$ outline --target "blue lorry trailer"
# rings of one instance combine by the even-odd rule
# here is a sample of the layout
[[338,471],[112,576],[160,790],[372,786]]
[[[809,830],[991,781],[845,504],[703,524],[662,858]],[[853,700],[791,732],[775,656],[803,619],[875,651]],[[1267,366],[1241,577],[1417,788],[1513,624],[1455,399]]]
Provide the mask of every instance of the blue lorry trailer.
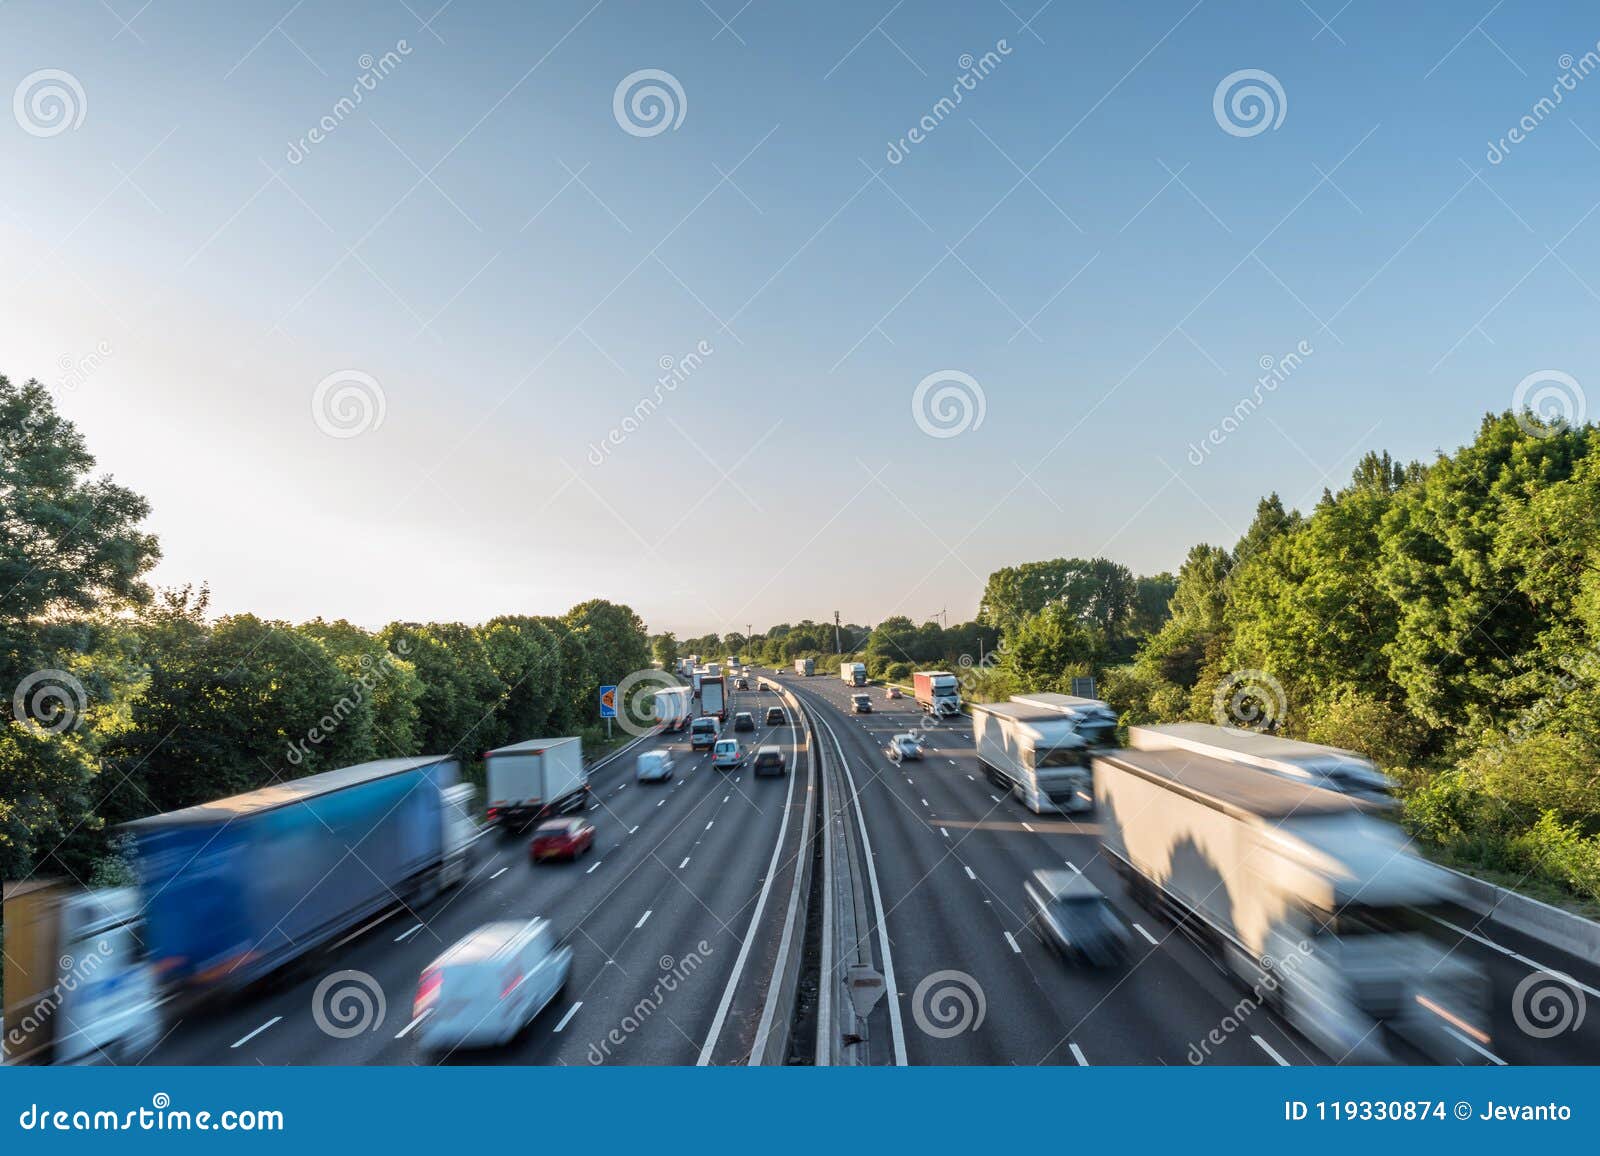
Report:
[[133,837],[144,907],[146,947],[163,986],[198,988],[243,986],[325,943],[400,900],[430,897],[450,857],[446,793],[459,782],[459,764],[447,756],[380,760],[285,782],[241,795],[138,820],[124,826]]

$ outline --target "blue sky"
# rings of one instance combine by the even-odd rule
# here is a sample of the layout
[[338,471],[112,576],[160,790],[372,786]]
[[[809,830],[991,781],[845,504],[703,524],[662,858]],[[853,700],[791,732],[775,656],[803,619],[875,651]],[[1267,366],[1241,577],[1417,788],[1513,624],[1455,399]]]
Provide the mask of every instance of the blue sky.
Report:
[[[969,616],[989,570],[1031,558],[1105,553],[1143,572],[1175,567],[1196,540],[1233,541],[1266,491],[1305,507],[1369,448],[1422,459],[1459,445],[1533,373],[1593,378],[1600,303],[1600,76],[1577,76],[1600,37],[1600,19],[1576,3],[1521,9],[1473,4],[1282,3],[653,3],[243,5],[11,2],[0,8],[0,79],[18,96],[0,125],[1,373],[46,381],[109,472],[152,499],[163,583],[209,580],[215,608],[276,616],[479,620],[501,612],[554,612],[593,594],[629,601],[654,628],[691,633],[808,617]],[[625,131],[612,109],[622,79],[645,69],[671,74],[682,93],[681,122],[651,136]],[[1269,73],[1283,94],[1276,128],[1224,130],[1212,100],[1223,79],[1243,69]],[[982,404],[982,421],[929,436],[913,415],[913,394],[929,375]],[[382,423],[336,413],[316,421],[312,399],[328,377],[382,399]],[[25,98],[54,84],[71,105],[65,129]],[[972,57],[993,60],[953,109],[938,111]],[[673,389],[659,388],[660,363],[710,349]],[[339,110],[374,57],[392,57],[353,109]],[[1280,383],[1260,391],[1261,364],[1302,348]],[[646,398],[658,401],[608,452],[592,453]],[[1485,154],[1526,115],[1537,123],[1494,164]],[[1261,401],[1202,454],[1197,447],[1255,392]],[[892,163],[886,154],[927,114],[936,126]],[[1560,105],[1533,112],[1567,74]]]

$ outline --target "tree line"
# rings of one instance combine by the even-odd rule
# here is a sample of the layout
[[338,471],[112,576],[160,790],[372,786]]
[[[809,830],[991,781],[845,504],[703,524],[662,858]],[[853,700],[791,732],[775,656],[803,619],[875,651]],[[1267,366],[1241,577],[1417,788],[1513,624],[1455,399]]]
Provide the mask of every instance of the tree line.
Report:
[[848,625],[836,650],[832,623],[781,624],[753,637],[710,635],[676,644],[682,652],[718,657],[736,651],[771,665],[816,656],[819,672],[843,658],[865,661],[872,677],[905,680],[919,666],[941,666],[961,676],[966,697],[993,701],[1024,690],[1069,690],[1073,676],[1090,675],[1126,724],[1201,721],[1251,727],[1358,751],[1373,759],[1401,783],[1403,823],[1438,856],[1514,887],[1600,901],[1600,461],[1594,428],[1544,424],[1531,414],[1487,414],[1472,443],[1428,463],[1395,461],[1388,453],[1368,453],[1342,489],[1325,491],[1309,513],[1286,508],[1276,493],[1260,499],[1250,525],[1237,542],[1192,545],[1178,573],[1139,576],[1110,559],[1059,558],[1004,567],[989,576],[973,621],[950,627],[895,616],[871,628]]
[[59,873],[89,883],[117,867],[107,846],[116,823],[371,759],[428,754],[475,755],[506,742],[558,734],[598,735],[596,688],[650,664],[646,627],[629,607],[602,600],[585,601],[559,617],[504,615],[482,624],[396,622],[372,631],[341,620],[294,624],[243,614],[209,618],[206,589],[152,590],[144,579],[159,557],[159,543],[139,526],[149,512],[145,499],[109,479],[93,477],[94,461],[79,432],[56,412],[47,391],[35,381],[17,387],[0,375],[0,591],[0,688],[15,691],[0,698],[0,878]]

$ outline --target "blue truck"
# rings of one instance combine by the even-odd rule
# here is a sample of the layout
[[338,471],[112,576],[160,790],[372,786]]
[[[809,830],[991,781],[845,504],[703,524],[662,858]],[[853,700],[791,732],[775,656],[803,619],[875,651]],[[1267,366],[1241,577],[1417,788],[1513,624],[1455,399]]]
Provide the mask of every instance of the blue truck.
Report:
[[149,958],[163,987],[197,989],[242,987],[344,933],[397,902],[422,903],[465,877],[467,849],[477,829],[470,813],[474,788],[459,783],[459,763],[448,756],[380,760],[289,781],[248,793],[130,822],[125,828],[133,837]]

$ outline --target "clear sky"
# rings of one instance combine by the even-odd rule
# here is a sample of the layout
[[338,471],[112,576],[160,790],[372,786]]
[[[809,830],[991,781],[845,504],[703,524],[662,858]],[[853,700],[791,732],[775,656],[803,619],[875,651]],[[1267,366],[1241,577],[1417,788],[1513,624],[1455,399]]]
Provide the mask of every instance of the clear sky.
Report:
[[[1304,508],[1369,448],[1422,459],[1459,445],[1533,373],[1570,374],[1569,396],[1593,379],[1600,332],[1600,74],[1600,16],[1587,4],[1294,2],[647,2],[242,4],[12,1],[0,7],[0,75],[13,115],[0,118],[0,373],[45,380],[109,473],[150,498],[164,556],[157,582],[210,581],[215,609],[277,616],[480,620],[501,612],[555,613],[591,595],[630,602],[653,628],[695,633],[808,617],[969,616],[992,568],[1037,557],[1108,554],[1143,572],[1175,567],[1196,540],[1233,541],[1266,491]],[[653,85],[673,107],[659,119],[627,97]],[[663,358],[689,368],[663,388]],[[1287,367],[1263,389],[1263,359]]]

